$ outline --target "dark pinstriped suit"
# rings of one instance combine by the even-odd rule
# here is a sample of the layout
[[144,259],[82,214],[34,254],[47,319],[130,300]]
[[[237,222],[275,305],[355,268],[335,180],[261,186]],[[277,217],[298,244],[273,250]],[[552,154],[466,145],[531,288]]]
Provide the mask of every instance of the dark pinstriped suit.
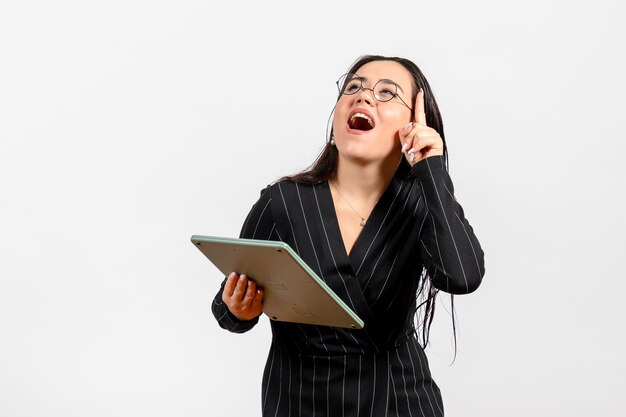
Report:
[[[365,322],[364,330],[355,330],[271,321],[273,338],[262,382],[262,416],[443,416],[443,405],[439,389],[431,378],[426,356],[416,339],[413,318],[416,294],[423,266],[428,268],[433,286],[444,291],[457,294],[471,292],[478,287],[484,274],[483,251],[453,194],[453,185],[444,165],[443,157],[433,156],[419,162],[412,168],[402,161],[388,187],[375,207],[348,256],[340,232],[328,183],[313,186],[284,181],[266,187],[244,223],[240,237],[283,241],[295,249],[304,260]],[[252,328],[259,320],[238,321],[221,301],[223,284],[213,303],[213,312],[222,328],[235,332],[244,332]]]

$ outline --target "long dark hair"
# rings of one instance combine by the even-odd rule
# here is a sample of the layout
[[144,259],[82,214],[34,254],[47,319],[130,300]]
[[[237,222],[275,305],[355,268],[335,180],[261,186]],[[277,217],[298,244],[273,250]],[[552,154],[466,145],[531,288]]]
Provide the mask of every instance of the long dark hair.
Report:
[[[357,59],[349,69],[347,73],[355,73],[365,64],[376,61],[393,61],[403,66],[410,74],[412,78],[412,104],[414,103],[420,88],[424,89],[424,109],[428,126],[436,130],[443,140],[444,156],[446,170],[448,166],[448,155],[442,118],[436,100],[428,82],[418,66],[408,59],[397,57],[389,57],[378,55],[364,55]],[[425,349],[429,340],[430,327],[434,317],[436,297],[439,290],[432,286],[428,271],[425,267],[421,274],[416,294],[416,302],[413,314],[415,320],[416,334],[421,337],[421,344]],[[325,145],[316,159],[310,167],[299,173],[281,178],[280,180],[286,180],[304,184],[318,184],[327,181],[335,176],[338,164],[338,152],[336,146],[331,145],[330,139],[333,135],[332,127],[326,138]],[[451,296],[451,308],[455,350],[456,358],[456,331],[453,294]],[[332,126],[333,109],[329,118],[329,122]],[[405,158],[402,158],[401,164],[409,165]],[[337,102],[340,98],[342,93],[338,93]],[[416,115],[412,114],[412,122]],[[420,335],[417,329],[422,329]]]

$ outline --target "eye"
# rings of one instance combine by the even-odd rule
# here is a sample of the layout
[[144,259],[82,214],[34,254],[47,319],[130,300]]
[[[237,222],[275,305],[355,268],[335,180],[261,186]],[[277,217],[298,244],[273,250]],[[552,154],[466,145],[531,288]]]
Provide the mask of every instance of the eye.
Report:
[[360,82],[356,81],[351,81],[349,82],[348,82],[344,89],[344,92],[350,94],[356,93],[360,88]]
[[376,85],[375,90],[376,96],[379,100],[384,102],[389,101],[394,98],[397,94],[397,86],[393,83],[386,80],[382,80]]
[[396,94],[395,90],[390,88],[384,87],[376,89],[376,96],[379,100],[384,102],[393,99],[396,95]]

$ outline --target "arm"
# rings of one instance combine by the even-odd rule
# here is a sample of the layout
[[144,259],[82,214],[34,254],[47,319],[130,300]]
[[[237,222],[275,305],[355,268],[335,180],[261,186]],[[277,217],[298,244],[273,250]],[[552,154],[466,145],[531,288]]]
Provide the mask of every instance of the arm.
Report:
[[424,159],[414,165],[411,174],[421,185],[427,211],[425,224],[419,237],[419,244],[422,258],[431,278],[433,285],[440,290],[455,294],[463,294],[475,291],[480,284],[485,271],[484,264],[484,253],[459,203],[455,200],[453,185],[444,164],[444,156],[433,156]]
[[470,293],[478,288],[484,274],[484,257],[481,247],[464,215],[463,210],[454,197],[453,185],[444,164],[444,143],[438,132],[427,124],[424,100],[424,90],[420,89],[415,100],[415,122],[407,125],[398,132],[402,147],[402,151],[412,167],[411,175],[420,183],[426,207],[425,224],[418,238],[423,262],[428,271],[433,286],[441,290],[454,294]]
[[[221,327],[232,332],[241,333],[248,331],[258,323],[258,315],[248,320],[240,319],[231,312],[224,300],[224,291],[230,294],[239,292],[242,298],[249,297],[254,297],[257,292],[254,281],[246,279],[238,280],[238,275],[231,275],[225,278],[212,303],[212,311],[220,326]],[[274,233],[275,227],[270,205],[271,199],[270,186],[261,191],[260,199],[254,204],[247,217],[242,227],[239,238],[260,239],[267,240],[272,238]]]

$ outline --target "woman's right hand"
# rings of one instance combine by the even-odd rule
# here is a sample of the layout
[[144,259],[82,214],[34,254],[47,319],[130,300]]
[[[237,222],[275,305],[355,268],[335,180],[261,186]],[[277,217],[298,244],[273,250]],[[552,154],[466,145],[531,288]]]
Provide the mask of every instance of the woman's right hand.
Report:
[[264,292],[262,288],[257,288],[255,281],[249,278],[245,275],[239,275],[233,271],[228,277],[223,290],[222,299],[229,309],[232,314],[238,319],[243,321],[250,320],[260,315],[262,311],[262,301]]

